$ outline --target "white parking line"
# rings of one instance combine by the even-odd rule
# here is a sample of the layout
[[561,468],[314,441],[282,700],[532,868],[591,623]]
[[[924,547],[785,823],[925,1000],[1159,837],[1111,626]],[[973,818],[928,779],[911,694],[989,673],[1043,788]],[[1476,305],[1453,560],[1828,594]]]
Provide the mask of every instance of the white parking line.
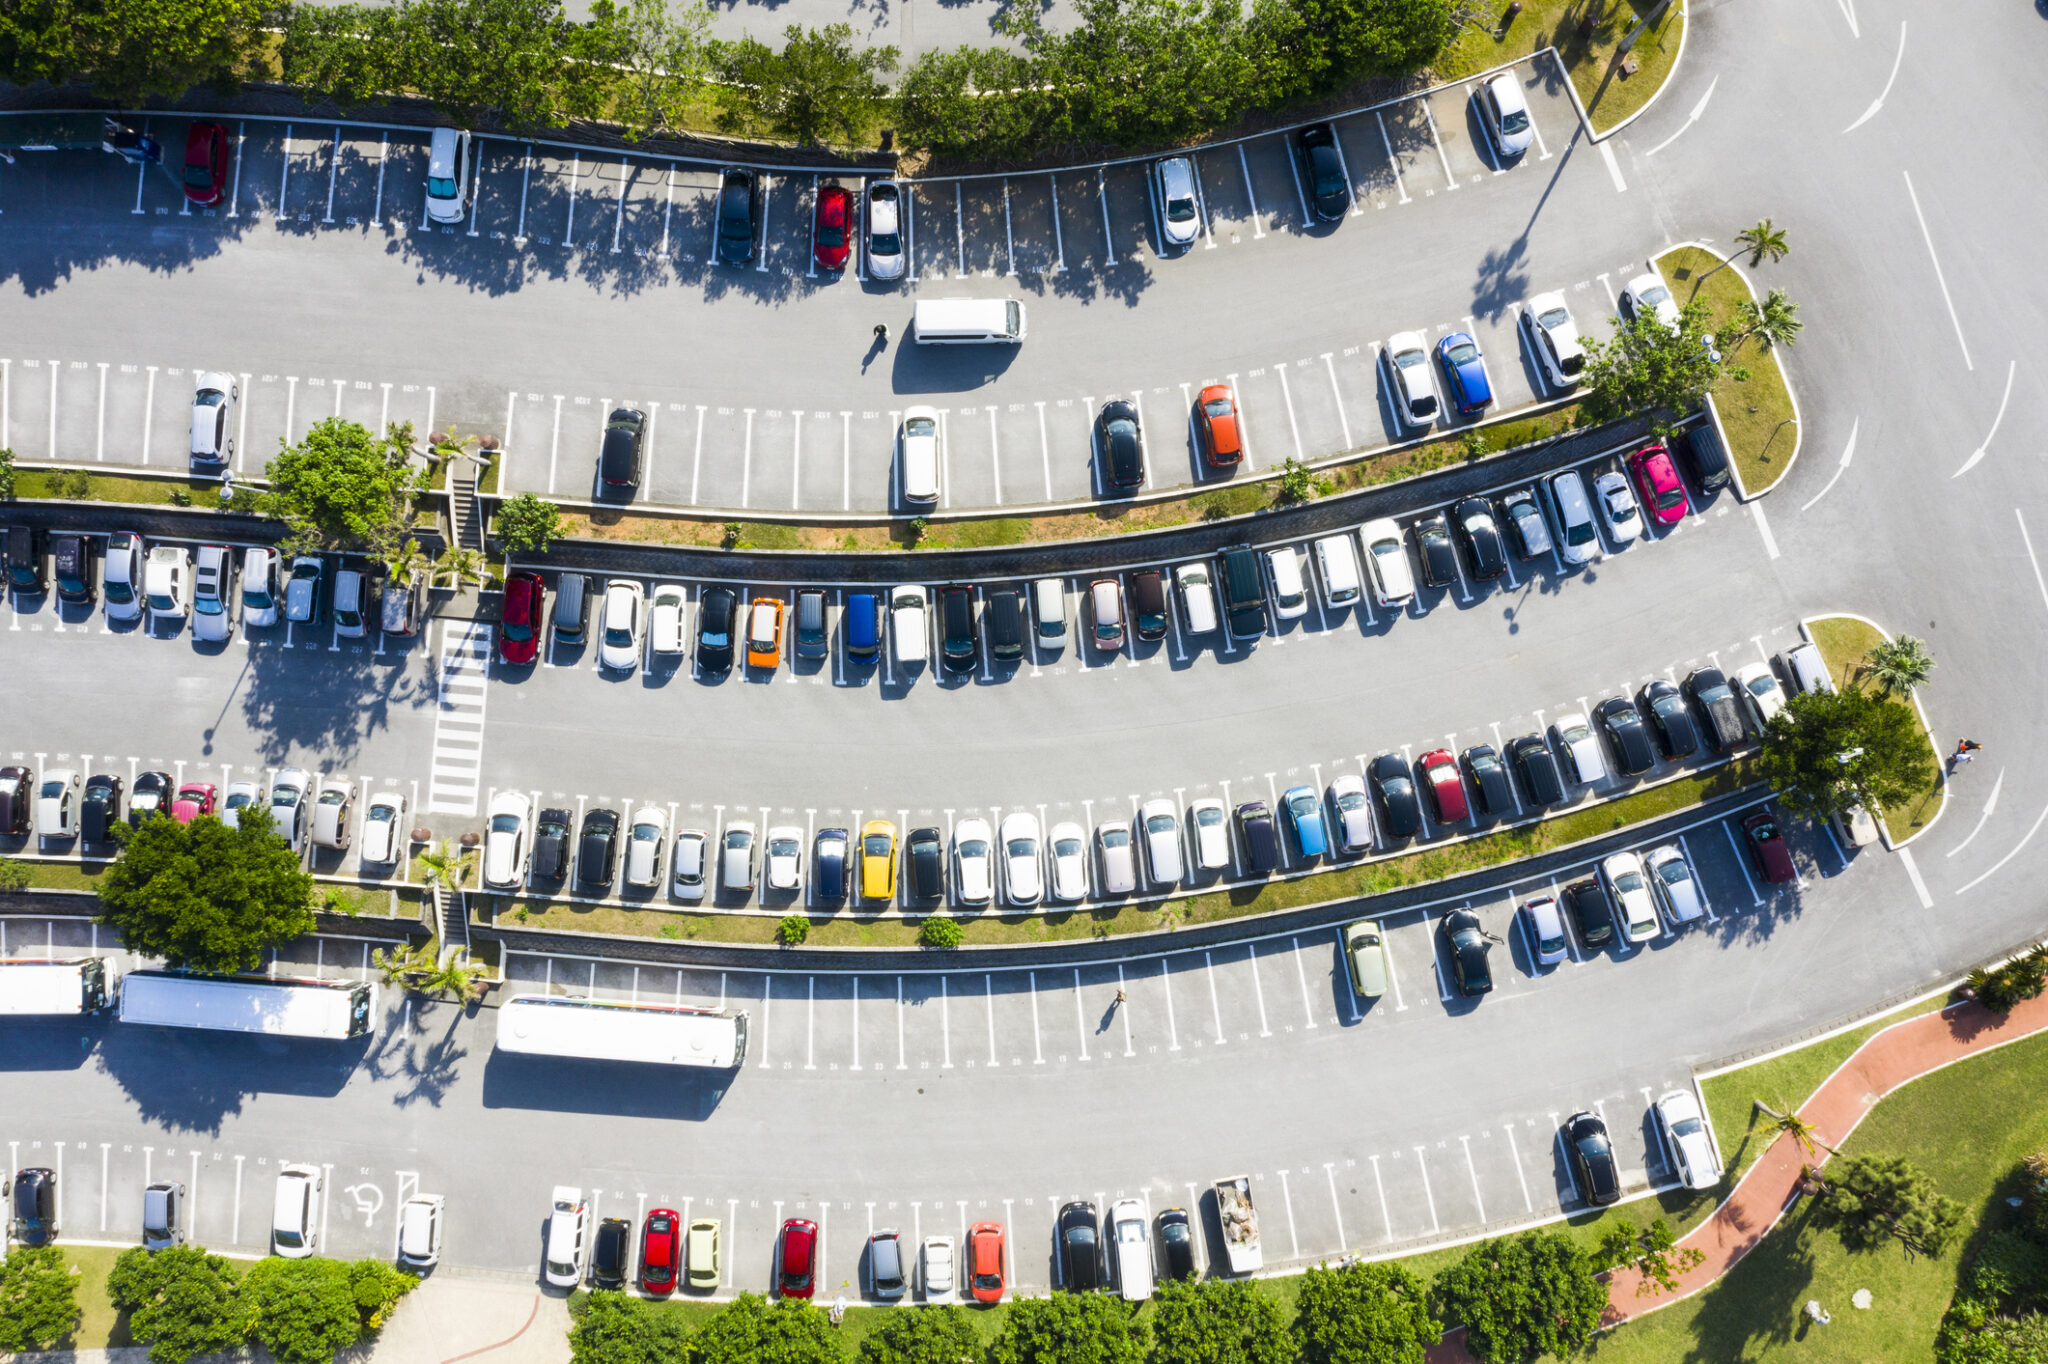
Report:
[[1426,1167],[1426,1161],[1423,1147],[1418,1145],[1412,1148],[1415,1152],[1432,1221],[1432,1233],[1441,1233],[1441,1227]]
[[515,246],[523,247],[527,240],[524,230],[524,221],[527,209],[530,178],[533,161],[533,151],[532,144],[528,142],[523,160],[520,204],[513,242]]
[[1283,1168],[1278,1171],[1283,1197],[1283,1205],[1286,1210],[1293,1258],[1299,1259],[1301,1254],[1286,1170]]
[[1724,820],[1720,826],[1728,838],[1738,866],[1752,895],[1753,907],[1761,907],[1764,902],[1748,867],[1748,855],[1741,846],[1735,834],[1732,822]]
[[1513,1126],[1509,1124],[1502,1129],[1507,1137],[1513,1163],[1525,1201],[1525,1210],[1533,1212],[1533,1200],[1516,1144]]
[[1315,1020],[1313,1002],[1306,977],[1305,966],[1303,962],[1298,937],[1290,937],[1292,947],[1303,997],[1306,1022],[1306,1029],[1313,1030],[1318,1026]]
[[[623,223],[623,206],[628,183],[632,176],[633,170],[630,162],[622,162],[620,167],[619,188],[615,206],[615,221],[614,240],[609,251],[615,254],[620,252]],[[469,235],[475,236],[474,225]],[[471,214],[474,219],[474,206]]]
[[1347,451],[1352,448],[1353,439],[1334,367],[1333,353],[1325,352],[1321,356],[1325,361],[1333,392],[1333,396],[1342,427],[1344,447]]
[[1291,390],[1287,380],[1285,362],[1277,362],[1272,366],[1279,377],[1283,391],[1283,397],[1287,410],[1297,460],[1304,458],[1304,450],[1295,413],[1291,399]]
[[[288,122],[285,129],[278,209],[275,217],[278,222],[286,221],[287,215],[285,211],[286,190],[288,185],[293,125]],[[137,212],[140,212],[140,184],[138,186]],[[422,230],[427,227],[423,206]]]
[[1210,952],[1206,949],[1203,954],[1208,982],[1212,999],[1212,1018],[1216,1033],[1216,1045],[1227,1045],[1227,1039],[1223,1029],[1220,1014],[1220,1001],[1217,989],[1213,960]]
[[1117,259],[1114,248],[1114,241],[1107,204],[1105,183],[1103,170],[1098,166],[1098,199],[1103,221],[1106,249],[1105,264],[1114,265]]
[[1260,212],[1250,176],[1243,143],[1239,142],[1237,149],[1253,226],[1255,230],[1255,238],[1264,238],[1265,232],[1260,222]]
[[1051,199],[1051,219],[1055,237],[1056,257],[1055,273],[1065,269],[1063,242],[1063,237],[1059,219],[1059,210],[1057,190],[1057,180],[1055,175],[1048,175]]
[[1016,273],[1014,261],[1014,244],[1009,184],[1006,177],[1002,183],[1002,198],[1004,213],[1006,245],[1006,262],[1005,275],[1014,277]]
[[1626,192],[1627,186],[1614,154],[1612,143],[1608,141],[1602,141],[1596,144],[1617,192]]
[[[334,222],[333,208],[338,170],[340,128],[338,124],[335,129],[330,154],[330,178],[323,222],[329,224]],[[475,235],[473,228],[470,235]]]
[[1396,182],[1400,203],[1405,204],[1411,202],[1411,197],[1406,193],[1404,180],[1400,172],[1400,168],[1384,123],[1383,116],[1376,111],[1375,118],[1380,130],[1387,157]]
[[1469,1144],[1469,1136],[1461,1135],[1459,1139],[1467,1162],[1469,1176],[1476,1206],[1479,1213],[1478,1221],[1483,1225],[1486,1220],[1482,1195]]

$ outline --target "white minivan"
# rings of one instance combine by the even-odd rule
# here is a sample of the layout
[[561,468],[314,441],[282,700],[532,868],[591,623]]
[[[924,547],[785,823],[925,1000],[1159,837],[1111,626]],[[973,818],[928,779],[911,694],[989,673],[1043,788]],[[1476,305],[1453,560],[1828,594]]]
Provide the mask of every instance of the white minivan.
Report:
[[1219,618],[1215,593],[1207,561],[1199,561],[1175,567],[1174,574],[1181,610],[1183,630],[1190,635],[1202,635],[1214,632],[1218,628]]
[[1025,334],[1026,320],[1023,304],[1015,299],[921,299],[915,305],[913,329],[914,341],[923,344],[953,344],[1020,343]]
[[1347,606],[1358,600],[1361,590],[1358,560],[1348,535],[1323,537],[1313,543],[1326,606],[1333,610]]
[[1795,684],[1802,693],[1815,694],[1834,691],[1835,687],[1818,647],[1809,641],[1785,652],[1782,656],[1787,671]]
[[913,405],[904,411],[899,444],[900,456],[899,473],[901,498],[906,503],[922,506],[936,505],[940,495],[940,429],[938,412],[929,406]]
[[461,221],[468,207],[470,173],[471,138],[468,132],[444,127],[435,129],[431,135],[425,195],[425,211],[427,219],[436,223],[456,223]]
[[1031,591],[1036,621],[1036,636],[1040,648],[1049,651],[1063,649],[1067,630],[1064,585],[1059,578],[1041,578],[1033,582]]
[[1265,557],[1271,582],[1274,615],[1279,620],[1297,619],[1306,615],[1308,608],[1307,592],[1302,573],[1300,556],[1290,545],[1265,552]]

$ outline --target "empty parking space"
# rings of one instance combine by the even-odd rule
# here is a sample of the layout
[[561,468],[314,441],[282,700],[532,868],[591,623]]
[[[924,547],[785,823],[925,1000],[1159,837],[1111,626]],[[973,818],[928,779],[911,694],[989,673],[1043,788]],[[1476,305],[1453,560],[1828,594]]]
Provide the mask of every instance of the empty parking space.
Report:
[[1424,109],[1424,123],[1441,151],[1440,162],[1448,165],[1450,177],[1461,185],[1483,180],[1495,170],[1497,163],[1478,117],[1476,104],[1466,85],[1440,87],[1416,98]]
[[1370,120],[1380,139],[1382,152],[1395,176],[1397,200],[1412,201],[1450,190],[1452,184],[1444,157],[1440,155],[1427,104],[1418,98],[1374,110]]

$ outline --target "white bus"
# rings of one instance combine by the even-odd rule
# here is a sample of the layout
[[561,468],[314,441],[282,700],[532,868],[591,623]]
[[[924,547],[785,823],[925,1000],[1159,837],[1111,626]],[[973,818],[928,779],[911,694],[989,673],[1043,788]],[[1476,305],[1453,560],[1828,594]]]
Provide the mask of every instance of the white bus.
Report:
[[82,957],[74,958],[0,958],[0,1015],[75,1015],[106,1010],[115,1000],[120,973],[118,963],[108,958]]
[[377,988],[368,981],[254,976],[205,976],[165,970],[143,970],[129,973],[122,984],[119,1017],[121,1022],[345,1041],[368,1034]]
[[542,995],[517,995],[500,1007],[496,1045],[503,1050],[528,1054],[734,1069],[745,1061],[749,1015],[678,1005]]

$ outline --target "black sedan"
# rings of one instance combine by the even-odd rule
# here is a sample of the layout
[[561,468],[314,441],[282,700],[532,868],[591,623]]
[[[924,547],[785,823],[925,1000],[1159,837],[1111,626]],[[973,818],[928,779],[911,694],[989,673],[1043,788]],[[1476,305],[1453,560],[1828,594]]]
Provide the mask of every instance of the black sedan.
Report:
[[944,894],[944,844],[940,830],[935,827],[921,827],[909,831],[905,843],[911,895],[922,900],[936,899]]
[[1605,890],[1597,878],[1589,878],[1568,884],[1564,889],[1564,904],[1577,928],[1581,941],[1591,947],[1603,946],[1614,937],[1614,914]]
[[1488,818],[1499,818],[1514,813],[1515,808],[1508,771],[1493,746],[1481,744],[1467,749],[1461,756],[1466,775],[1476,795],[1479,808]]
[[1195,1233],[1189,1213],[1185,1209],[1174,1207],[1162,1211],[1156,1219],[1157,1233],[1166,1275],[1169,1279],[1190,1279],[1196,1277],[1198,1268],[1195,1246]]
[[41,1247],[54,1240],[58,1231],[56,1219],[56,1175],[51,1169],[34,1167],[17,1170],[12,1187],[11,1211],[14,1223],[13,1233],[16,1240],[24,1247]]
[[1106,403],[1099,414],[1096,425],[1096,443],[1106,467],[1105,480],[1108,486],[1124,491],[1131,491],[1142,487],[1145,477],[1143,441],[1138,411],[1132,403],[1117,398]]
[[1578,1112],[1565,1121],[1562,1130],[1578,1190],[1586,1202],[1594,1206],[1606,1206],[1618,1202],[1620,1197],[1619,1175],[1608,1133],[1603,1121],[1592,1112]]
[[1058,1222],[1061,1258],[1064,1270],[1063,1286],[1070,1292],[1095,1292],[1104,1285],[1100,1255],[1098,1218],[1093,1204],[1082,1200],[1064,1206],[1059,1213]]
[[1456,552],[1445,517],[1440,513],[1414,523],[1413,529],[1423,582],[1430,587],[1447,587],[1456,580]]
[[695,655],[698,667],[708,672],[723,673],[730,670],[734,656],[733,639],[738,600],[736,593],[731,588],[711,587],[704,590],[698,621]]
[[1492,939],[1484,931],[1479,915],[1470,910],[1458,909],[1447,913],[1442,920],[1441,928],[1453,978],[1462,997],[1471,998],[1491,992],[1493,984],[1488,956]]
[[1395,837],[1413,837],[1420,830],[1420,805],[1408,765],[1400,756],[1389,753],[1380,755],[1371,764],[1369,775],[1382,812],[1383,826],[1389,835]]
[[174,787],[169,773],[159,771],[142,773],[136,777],[131,794],[128,817],[131,826],[138,828],[151,817],[160,814],[169,814]]
[[569,846],[572,832],[572,815],[568,810],[560,808],[544,808],[537,819],[531,867],[532,876],[537,880],[558,881],[567,875]]
[[593,1245],[589,1274],[590,1281],[598,1288],[618,1289],[623,1286],[630,1267],[632,1222],[623,1218],[604,1218],[600,1222]]
[[1463,541],[1476,578],[1483,581],[1491,580],[1505,573],[1507,566],[1505,543],[1491,505],[1485,498],[1475,496],[1459,501],[1452,510],[1452,518]]
[[1655,755],[1646,727],[1637,711],[1626,698],[1614,697],[1601,702],[1596,712],[1607,733],[1621,772],[1628,776],[1640,775],[1654,765]]
[[599,461],[599,478],[605,489],[621,489],[630,494],[640,483],[646,423],[645,414],[636,409],[620,408],[610,413],[603,435]]
[[584,818],[578,851],[577,878],[580,884],[589,887],[608,888],[613,881],[619,840],[618,835],[621,821],[618,812],[606,809],[595,809],[587,812]]
[[1509,753],[1521,775],[1524,792],[1531,804],[1539,808],[1561,803],[1565,798],[1565,790],[1557,758],[1542,735],[1520,736],[1509,744]]
[[110,840],[112,827],[120,818],[123,781],[118,775],[96,774],[86,780],[80,811],[80,827],[83,840],[88,843],[103,843]]
[[746,265],[753,261],[758,217],[756,178],[750,171],[733,167],[724,173],[717,202],[717,227],[716,250],[718,259],[733,265]]
[[1640,706],[1647,714],[1659,748],[1667,759],[1677,760],[1692,757],[1699,750],[1699,735],[1691,713],[1679,688],[1669,681],[1658,679],[1646,684],[1638,698]]
[[1725,753],[1742,744],[1747,736],[1741,705],[1725,674],[1717,667],[1696,669],[1686,680],[1685,688],[1704,716],[1707,742],[1719,753]]
[[1293,140],[1301,176],[1316,219],[1327,222],[1340,220],[1351,206],[1351,193],[1333,126],[1327,123],[1318,123],[1299,129]]

